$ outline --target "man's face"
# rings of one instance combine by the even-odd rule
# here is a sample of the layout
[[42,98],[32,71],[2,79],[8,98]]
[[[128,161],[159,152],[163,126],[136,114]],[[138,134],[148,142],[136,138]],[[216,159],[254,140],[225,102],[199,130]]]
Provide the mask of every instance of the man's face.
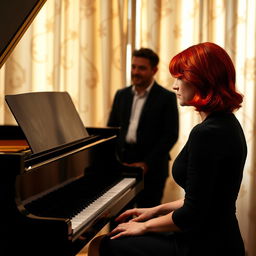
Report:
[[156,67],[152,68],[148,59],[140,57],[133,57],[132,60],[131,73],[131,77],[133,85],[140,87],[148,87],[152,81],[153,79],[154,74],[156,73],[157,69]]

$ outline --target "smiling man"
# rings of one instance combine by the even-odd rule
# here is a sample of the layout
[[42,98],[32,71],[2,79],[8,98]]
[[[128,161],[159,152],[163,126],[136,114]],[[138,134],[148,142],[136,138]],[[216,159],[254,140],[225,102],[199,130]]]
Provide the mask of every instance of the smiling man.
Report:
[[108,122],[108,126],[121,128],[118,144],[118,155],[121,161],[127,165],[141,167],[144,173],[144,189],[136,200],[136,207],[151,207],[160,204],[162,197],[166,179],[169,173],[169,164],[170,156],[169,152],[176,142],[178,138],[179,121],[178,116],[177,102],[175,94],[161,86],[155,81],[154,76],[158,70],[159,57],[155,52],[147,48],[142,48],[133,52],[132,58],[131,75],[132,85],[124,88],[117,91],[113,103]]

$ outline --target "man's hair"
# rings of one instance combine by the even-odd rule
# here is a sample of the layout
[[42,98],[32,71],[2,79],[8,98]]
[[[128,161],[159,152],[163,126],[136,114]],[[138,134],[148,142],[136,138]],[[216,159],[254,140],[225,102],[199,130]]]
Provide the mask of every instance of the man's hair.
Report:
[[159,62],[159,58],[157,54],[152,50],[148,48],[141,48],[138,50],[134,50],[132,56],[133,57],[139,57],[148,59],[150,62],[150,64],[152,68],[157,66]]
[[236,109],[240,108],[243,100],[243,96],[237,92],[235,87],[236,79],[236,72],[232,60],[224,49],[214,43],[204,42],[190,47],[173,57],[169,65],[169,70],[173,77],[181,79],[189,85],[194,86],[196,90],[196,94],[189,104],[195,107],[197,111],[211,112],[216,111],[223,111],[232,112]]

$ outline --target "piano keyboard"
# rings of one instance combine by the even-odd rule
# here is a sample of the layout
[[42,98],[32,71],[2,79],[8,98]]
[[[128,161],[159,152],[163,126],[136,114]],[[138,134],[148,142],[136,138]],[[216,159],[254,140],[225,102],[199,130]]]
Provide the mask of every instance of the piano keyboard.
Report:
[[127,190],[134,184],[135,184],[136,180],[135,178],[124,178],[114,186],[97,199],[72,218],[71,219],[71,224],[73,232],[74,235],[78,230],[84,226],[96,217],[99,213],[103,211],[105,207],[115,200],[123,193]]

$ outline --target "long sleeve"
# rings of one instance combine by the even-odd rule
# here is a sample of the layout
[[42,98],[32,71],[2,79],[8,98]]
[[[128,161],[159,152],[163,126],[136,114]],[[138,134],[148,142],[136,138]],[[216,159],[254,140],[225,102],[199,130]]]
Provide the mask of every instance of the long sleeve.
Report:
[[187,143],[174,163],[173,169],[175,180],[185,189],[185,196],[184,205],[173,213],[173,220],[176,225],[184,231],[199,230],[210,227],[214,228],[219,226],[224,223],[228,223],[233,217],[235,213],[235,204],[242,178],[243,168],[246,156],[246,144],[244,136],[240,126],[233,114],[227,114],[217,119],[213,116],[201,124],[197,125],[191,132],[189,139]]
[[120,91],[117,91],[114,98],[110,114],[107,122],[107,126],[118,127],[120,126],[120,123],[118,117],[118,111],[119,107],[118,109],[119,103],[119,95]]
[[167,154],[172,148],[177,141],[179,133],[179,117],[176,97],[175,94],[166,95],[166,99],[163,100],[164,104],[161,111],[159,111],[158,115],[161,116],[161,121],[158,122],[159,128],[159,133],[154,135],[153,133],[151,137],[157,136],[157,139],[154,140],[154,144],[149,150],[145,158],[145,162],[149,163],[153,161],[163,154]]

